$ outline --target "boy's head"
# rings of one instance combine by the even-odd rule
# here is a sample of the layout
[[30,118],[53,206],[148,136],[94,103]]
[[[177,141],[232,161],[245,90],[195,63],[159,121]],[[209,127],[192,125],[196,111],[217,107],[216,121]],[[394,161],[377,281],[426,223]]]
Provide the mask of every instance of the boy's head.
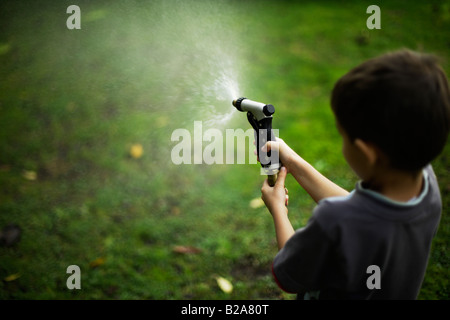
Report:
[[338,80],[332,92],[331,105],[337,120],[338,125],[352,143],[357,140],[372,144],[383,153],[388,163],[391,168],[409,172],[417,172],[440,154],[445,145],[450,128],[450,91],[446,75],[433,56],[421,54],[408,50],[400,50],[371,59],[356,67]]

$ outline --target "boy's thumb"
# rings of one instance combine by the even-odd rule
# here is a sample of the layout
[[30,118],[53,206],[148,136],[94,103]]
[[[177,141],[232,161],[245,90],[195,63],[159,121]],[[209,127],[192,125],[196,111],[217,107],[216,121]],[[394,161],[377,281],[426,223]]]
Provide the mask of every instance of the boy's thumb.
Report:
[[287,174],[287,169],[283,166],[282,166],[279,171],[276,183],[276,185],[282,185],[280,186],[284,187],[285,181]]
[[267,152],[273,150],[278,151],[279,147],[277,142],[275,141],[267,141],[265,145],[261,147],[261,149],[263,152]]

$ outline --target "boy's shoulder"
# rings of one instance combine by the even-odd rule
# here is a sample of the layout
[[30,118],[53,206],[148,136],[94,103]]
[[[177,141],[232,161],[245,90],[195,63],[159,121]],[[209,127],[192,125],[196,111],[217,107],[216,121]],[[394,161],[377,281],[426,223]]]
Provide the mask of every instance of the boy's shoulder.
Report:
[[344,220],[354,218],[363,218],[367,215],[360,215],[361,211],[367,212],[367,211],[371,212],[373,207],[378,205],[369,201],[365,201],[361,197],[359,186],[359,181],[353,190],[346,196],[328,197],[319,201],[313,212],[314,218],[319,220],[336,221]]
[[357,183],[354,190],[348,195],[343,197],[331,197],[320,200],[313,212],[313,218],[318,222],[322,229],[330,232],[344,224],[348,227],[362,224],[366,226],[374,223],[407,222],[421,214],[428,212],[430,208],[434,208],[434,212],[440,211],[441,207],[441,201],[439,189],[434,171],[430,165],[423,169],[424,183],[423,189],[420,195],[411,201],[407,202],[397,202],[389,199],[375,192],[363,188],[361,182]]
[[340,226],[345,225],[348,221],[361,220],[367,220],[368,215],[359,213],[363,211],[362,207],[367,206],[367,204],[360,203],[356,194],[356,189],[346,196],[332,197],[323,199],[319,201],[313,212],[312,219],[320,225],[320,228],[328,234],[338,232],[336,229],[340,229]]

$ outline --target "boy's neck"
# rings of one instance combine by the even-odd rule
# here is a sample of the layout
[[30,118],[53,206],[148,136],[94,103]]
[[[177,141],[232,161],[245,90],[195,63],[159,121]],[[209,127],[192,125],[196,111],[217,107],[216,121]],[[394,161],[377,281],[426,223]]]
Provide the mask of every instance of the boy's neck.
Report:
[[406,202],[415,197],[419,196],[423,188],[423,174],[421,170],[415,174],[407,173],[402,171],[390,170],[378,174],[368,181],[363,181],[363,185],[364,187],[377,192],[392,200],[402,202]]

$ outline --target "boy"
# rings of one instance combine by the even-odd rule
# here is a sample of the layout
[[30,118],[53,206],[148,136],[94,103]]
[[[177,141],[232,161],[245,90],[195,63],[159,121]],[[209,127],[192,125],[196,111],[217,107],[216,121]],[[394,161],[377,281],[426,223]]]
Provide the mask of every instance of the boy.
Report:
[[[417,299],[427,265],[432,239],[437,232],[442,208],[439,190],[435,175],[429,163],[442,152],[448,136],[450,123],[450,97],[448,81],[444,72],[433,57],[401,49],[364,62],[339,79],[332,92],[331,105],[339,132],[343,140],[343,156],[360,179],[353,191],[349,193],[324,177],[297,154],[281,139],[266,144],[262,150],[278,150],[283,167],[274,187],[270,187],[266,180],[261,189],[263,199],[273,218],[279,250],[274,260],[272,269],[276,282],[285,291],[298,294],[297,298],[342,299]],[[295,232],[287,217],[287,190],[284,185],[287,172],[291,174],[318,204],[306,226]]]

